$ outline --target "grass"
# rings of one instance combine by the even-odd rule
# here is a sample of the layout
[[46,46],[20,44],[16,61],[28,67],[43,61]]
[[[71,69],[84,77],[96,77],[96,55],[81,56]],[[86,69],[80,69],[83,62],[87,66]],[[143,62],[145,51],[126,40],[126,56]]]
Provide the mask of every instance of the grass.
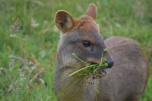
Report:
[[[53,83],[53,76],[55,64],[56,53],[56,49],[58,44],[59,38],[59,32],[56,28],[54,22],[54,15],[57,10],[66,10],[71,13],[74,17],[78,17],[83,14],[84,14],[89,4],[93,2],[93,3],[97,4],[98,10],[97,21],[100,25],[101,34],[106,38],[113,36],[122,36],[132,38],[138,42],[141,46],[147,55],[151,69],[152,67],[152,26],[152,1],[150,0],[93,0],[76,0],[78,1],[65,0],[64,2],[60,0],[0,0],[0,100],[3,101],[51,101],[54,99],[54,95],[52,87]],[[151,95],[152,91],[152,75],[151,73],[145,93],[141,97],[141,101],[151,101],[152,99]],[[16,57],[12,60],[11,56]]]

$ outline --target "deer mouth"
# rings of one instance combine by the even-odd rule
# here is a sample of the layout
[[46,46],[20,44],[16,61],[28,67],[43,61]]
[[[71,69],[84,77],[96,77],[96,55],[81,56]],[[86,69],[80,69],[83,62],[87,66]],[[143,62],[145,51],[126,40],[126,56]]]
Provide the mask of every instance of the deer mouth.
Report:
[[101,68],[99,72],[102,76],[105,76],[107,73],[105,69],[107,68]]

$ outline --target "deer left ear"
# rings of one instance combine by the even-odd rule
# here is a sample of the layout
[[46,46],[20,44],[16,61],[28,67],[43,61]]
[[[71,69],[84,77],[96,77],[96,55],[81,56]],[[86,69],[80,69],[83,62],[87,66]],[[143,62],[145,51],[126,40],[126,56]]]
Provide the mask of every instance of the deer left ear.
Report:
[[59,10],[56,14],[55,19],[55,23],[59,30],[61,30],[63,33],[67,32],[72,29],[75,24],[75,21],[73,17],[67,12],[63,10]]
[[96,12],[97,8],[95,4],[90,4],[86,12],[86,16],[87,15],[91,17],[95,20],[96,20]]

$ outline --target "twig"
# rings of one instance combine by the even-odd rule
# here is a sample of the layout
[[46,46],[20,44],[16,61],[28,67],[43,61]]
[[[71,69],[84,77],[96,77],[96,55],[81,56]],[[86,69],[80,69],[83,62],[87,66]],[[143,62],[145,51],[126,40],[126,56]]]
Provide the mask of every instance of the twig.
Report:
[[10,56],[11,59],[17,60],[21,62],[25,65],[26,64],[28,64],[28,61],[23,59],[20,57]]
[[12,92],[14,88],[14,87],[12,83],[9,87],[8,91],[6,92],[11,93]]
[[38,70],[40,71],[38,72],[34,75],[30,81],[31,82],[35,79],[45,71],[45,69],[40,69],[42,70]]

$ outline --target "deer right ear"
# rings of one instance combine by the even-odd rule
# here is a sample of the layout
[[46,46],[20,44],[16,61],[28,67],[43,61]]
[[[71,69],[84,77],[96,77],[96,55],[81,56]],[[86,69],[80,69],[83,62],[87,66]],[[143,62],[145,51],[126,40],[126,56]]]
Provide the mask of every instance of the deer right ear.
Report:
[[95,4],[90,4],[86,12],[86,16],[87,15],[91,17],[95,20],[96,20],[96,16],[97,8]]
[[59,30],[60,30],[64,33],[69,31],[70,30],[74,27],[74,18],[67,12],[63,10],[59,10],[56,14],[55,19],[55,23]]

